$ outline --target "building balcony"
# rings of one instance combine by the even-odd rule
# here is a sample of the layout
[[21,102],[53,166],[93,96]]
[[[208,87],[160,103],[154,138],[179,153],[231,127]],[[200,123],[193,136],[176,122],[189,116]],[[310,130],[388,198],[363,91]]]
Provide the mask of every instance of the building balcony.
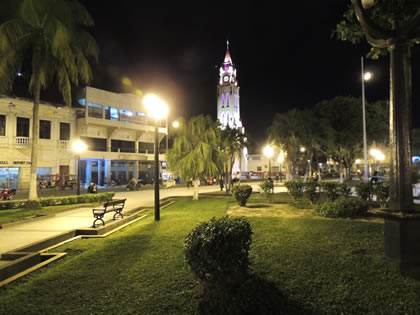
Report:
[[22,148],[26,149],[31,147],[30,146],[32,143],[32,139],[28,137],[15,137],[15,147],[18,148]]
[[70,150],[71,148],[71,141],[69,140],[58,140],[58,148],[61,150]]

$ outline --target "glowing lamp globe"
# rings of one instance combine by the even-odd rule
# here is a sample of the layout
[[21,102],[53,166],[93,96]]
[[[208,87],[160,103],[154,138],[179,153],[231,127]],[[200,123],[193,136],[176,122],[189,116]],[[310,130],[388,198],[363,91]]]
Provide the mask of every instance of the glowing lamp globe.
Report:
[[86,151],[87,147],[86,143],[82,142],[84,141],[79,140],[75,142],[72,145],[72,149],[77,153],[81,153],[85,151]]
[[270,158],[274,155],[274,151],[272,147],[268,145],[264,148],[264,155],[268,157],[269,158]]
[[151,116],[157,120],[160,120],[166,117],[168,113],[168,106],[157,96],[153,94],[148,94],[150,95],[146,95],[143,102],[148,112]]

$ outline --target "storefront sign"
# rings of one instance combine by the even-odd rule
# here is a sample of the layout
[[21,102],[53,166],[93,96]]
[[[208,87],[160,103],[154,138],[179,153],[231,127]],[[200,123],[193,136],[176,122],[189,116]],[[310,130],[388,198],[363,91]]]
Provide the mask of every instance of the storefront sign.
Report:
[[29,161],[13,161],[13,164],[16,165],[29,165],[32,163]]
[[8,161],[0,161],[0,165],[7,165],[8,163]]

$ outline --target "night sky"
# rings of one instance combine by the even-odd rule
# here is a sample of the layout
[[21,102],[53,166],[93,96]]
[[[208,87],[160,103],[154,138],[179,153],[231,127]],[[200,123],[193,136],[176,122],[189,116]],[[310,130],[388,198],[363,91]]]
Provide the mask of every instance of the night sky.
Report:
[[[126,91],[121,83],[123,77],[131,78],[134,86],[145,93],[154,92],[166,100],[170,107],[170,121],[182,115],[187,118],[200,113],[209,114],[216,119],[216,87],[218,83],[218,69],[223,61],[226,50],[226,40],[230,41],[230,53],[239,75],[241,116],[250,138],[256,141],[265,141],[266,130],[276,112],[283,112],[295,107],[301,108],[310,107],[322,100],[341,95],[361,96],[360,67],[360,57],[368,53],[369,47],[366,43],[359,45],[338,41],[330,35],[350,2],[333,0],[314,1],[310,0],[278,2],[279,8],[274,7],[273,2],[264,1],[248,3],[243,2],[198,2],[188,5],[155,1],[142,2],[123,0],[117,2],[80,0],[93,17],[96,25],[90,31],[96,39],[101,50],[99,63],[93,67],[95,77],[92,86],[116,92]],[[367,101],[372,101],[389,98],[389,58],[385,57],[378,61],[366,60],[366,69],[374,72],[374,79],[366,85]],[[420,99],[416,95],[416,88],[420,83],[420,51],[417,47],[413,52],[413,68],[414,116],[419,114],[417,103]]]

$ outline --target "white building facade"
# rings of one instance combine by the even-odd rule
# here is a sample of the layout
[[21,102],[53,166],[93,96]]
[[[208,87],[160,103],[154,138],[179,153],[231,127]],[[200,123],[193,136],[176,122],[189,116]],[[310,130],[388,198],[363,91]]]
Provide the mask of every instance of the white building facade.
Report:
[[[130,94],[119,94],[93,88],[87,86],[84,97],[78,101],[84,108],[71,108],[60,104],[40,103],[40,123],[39,157],[37,173],[41,175],[54,174],[66,175],[77,174],[76,153],[72,151],[72,142],[81,139],[87,144],[87,151],[81,153],[81,182],[86,183],[94,182],[100,185],[112,182],[123,184],[127,183],[132,177],[141,178],[148,183],[153,179],[154,151],[154,120],[147,115],[141,97]],[[19,189],[28,189],[29,182],[32,135],[32,113],[33,105],[32,100],[0,97],[0,186],[6,186]],[[165,148],[160,146],[159,155],[160,165],[166,165]],[[161,143],[167,133],[164,121],[159,128],[159,139]],[[161,171],[165,171],[165,167],[161,167]]]

